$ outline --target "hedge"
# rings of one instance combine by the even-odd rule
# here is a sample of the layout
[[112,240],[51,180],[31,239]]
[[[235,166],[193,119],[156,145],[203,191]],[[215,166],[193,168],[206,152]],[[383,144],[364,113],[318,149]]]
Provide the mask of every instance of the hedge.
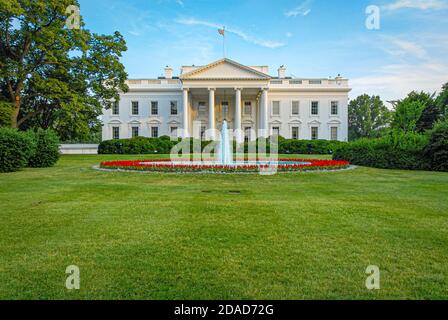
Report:
[[31,134],[26,132],[21,132],[15,129],[4,127],[0,129],[0,172],[13,172],[27,166],[29,160],[36,150],[36,144]]
[[423,170],[427,170],[431,168],[429,160],[424,151],[428,143],[428,136],[414,133],[392,132],[387,135],[377,139],[361,139],[345,144],[339,146],[335,151],[333,157],[334,160],[346,160],[353,164],[357,165],[381,168],[400,169]]
[[[137,137],[129,139],[123,139],[109,140],[101,142],[98,149],[99,154],[170,154],[172,148],[182,140],[180,139],[172,141],[167,135],[159,138],[155,138]],[[331,154],[340,146],[346,142],[319,140],[290,140],[279,137],[278,142],[278,154]],[[244,151],[246,154],[250,150],[257,149],[263,138],[253,141],[244,143]],[[202,150],[213,141],[200,141]],[[270,146],[269,139],[266,139],[266,152],[270,153]],[[197,140],[190,138],[190,150],[192,150],[193,143]],[[237,146],[235,141],[233,147],[235,152]]]
[[335,141],[321,140],[294,140],[289,140],[279,141],[279,153],[284,154],[331,154],[338,148],[346,142]]
[[51,130],[38,129],[37,132],[32,132],[36,145],[36,150],[30,158],[28,163],[30,167],[50,167],[54,165],[58,160],[60,155],[59,148],[59,139],[55,132]]
[[429,138],[428,144],[425,149],[425,156],[429,159],[430,163],[431,169],[437,171],[448,171],[448,121],[444,121],[436,124],[432,130],[428,132]]
[[[99,154],[170,154],[172,148],[180,142],[180,138],[173,141],[172,142],[169,136],[163,136],[158,138],[137,137],[129,139],[118,139],[103,141],[99,144],[98,151]],[[194,140],[190,139],[191,146]],[[203,146],[206,144],[203,141],[201,144]]]

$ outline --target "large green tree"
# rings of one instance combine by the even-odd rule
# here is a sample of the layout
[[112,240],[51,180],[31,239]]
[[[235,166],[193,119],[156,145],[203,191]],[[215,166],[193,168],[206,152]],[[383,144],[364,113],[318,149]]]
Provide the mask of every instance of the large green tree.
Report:
[[365,137],[370,138],[377,137],[386,129],[390,122],[391,117],[391,113],[383,103],[379,96],[370,96],[366,94],[359,96],[355,99],[350,101],[348,108],[349,128],[349,139],[350,141]]
[[9,103],[11,110],[11,126],[17,128],[40,126],[45,128],[52,127],[56,129],[63,140],[86,135],[92,127],[97,126],[102,106],[110,107],[111,101],[119,99],[119,92],[128,90],[125,84],[126,74],[124,68],[119,59],[127,47],[123,38],[117,31],[112,35],[99,35],[91,32],[85,28],[82,17],[79,18],[79,28],[76,27],[76,10],[69,6],[80,6],[75,0],[0,0],[0,101]]
[[392,122],[392,128],[395,129],[402,130],[405,132],[423,132],[432,128],[434,124],[440,117],[440,111],[434,100],[434,93],[433,95],[423,92],[418,92],[412,91],[405,99],[398,101],[395,105],[395,110]]
[[442,91],[441,91],[436,99],[436,104],[440,111],[441,115],[441,117],[445,119],[446,120],[448,120],[448,82],[442,86]]

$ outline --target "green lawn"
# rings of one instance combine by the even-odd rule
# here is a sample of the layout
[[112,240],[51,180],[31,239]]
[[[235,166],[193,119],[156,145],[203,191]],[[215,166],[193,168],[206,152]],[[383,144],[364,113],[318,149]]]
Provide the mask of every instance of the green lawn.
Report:
[[[361,168],[344,172],[283,174],[272,176],[246,175],[188,175],[100,172],[92,169],[93,165],[105,159],[135,159],[135,156],[64,156],[54,169],[27,169],[20,172],[0,175],[0,298],[51,299],[273,299],[418,299],[423,298],[448,299],[448,173],[402,171]],[[81,271],[81,291],[68,291],[65,287],[65,270],[68,265],[78,265]],[[378,265],[381,270],[381,290],[368,291],[365,286],[367,265]]]

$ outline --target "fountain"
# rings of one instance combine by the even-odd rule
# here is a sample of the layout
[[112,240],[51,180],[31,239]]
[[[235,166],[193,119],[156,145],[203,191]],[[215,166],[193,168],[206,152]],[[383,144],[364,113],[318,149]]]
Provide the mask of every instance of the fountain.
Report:
[[218,164],[227,166],[233,164],[233,154],[231,146],[229,137],[227,121],[225,120],[224,120],[222,125],[221,134],[221,138],[220,143],[218,149]]
[[[294,171],[298,170],[302,167],[311,165],[313,163],[299,159],[278,159],[276,152],[274,157],[272,154],[262,156],[259,150],[253,150],[252,154],[258,152],[258,159],[249,160],[241,159],[233,160],[233,142],[230,137],[227,120],[224,120],[222,124],[220,141],[216,148],[216,154],[215,159],[205,159],[192,161],[189,159],[182,158],[178,160],[172,158],[167,161],[169,159],[140,161],[132,161],[126,164],[120,163],[123,167],[128,166],[132,166],[136,168],[140,168],[144,171],[158,170],[163,171],[181,171],[210,172],[237,171],[260,172],[262,175],[265,171],[271,174],[276,172],[277,168]],[[173,155],[178,156],[177,150]]]

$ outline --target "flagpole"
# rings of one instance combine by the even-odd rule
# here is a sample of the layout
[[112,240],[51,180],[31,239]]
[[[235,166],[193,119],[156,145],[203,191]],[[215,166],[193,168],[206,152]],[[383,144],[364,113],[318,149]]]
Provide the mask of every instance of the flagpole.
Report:
[[223,26],[224,33],[223,38],[223,57],[226,58],[225,42],[226,37],[225,26]]

